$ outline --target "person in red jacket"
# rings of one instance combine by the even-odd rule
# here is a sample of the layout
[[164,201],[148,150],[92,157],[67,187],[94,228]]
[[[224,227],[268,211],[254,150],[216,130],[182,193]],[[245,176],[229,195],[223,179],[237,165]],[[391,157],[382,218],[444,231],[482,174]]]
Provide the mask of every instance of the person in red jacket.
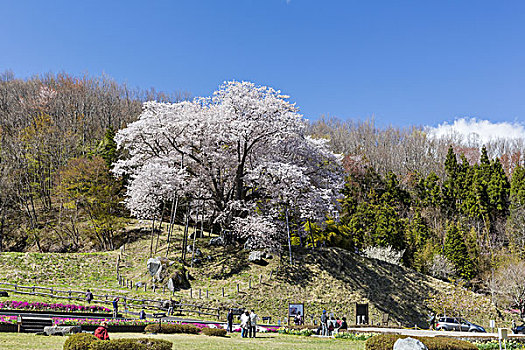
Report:
[[107,328],[108,326],[106,321],[103,321],[100,326],[95,330],[94,335],[101,340],[109,340],[108,330]]

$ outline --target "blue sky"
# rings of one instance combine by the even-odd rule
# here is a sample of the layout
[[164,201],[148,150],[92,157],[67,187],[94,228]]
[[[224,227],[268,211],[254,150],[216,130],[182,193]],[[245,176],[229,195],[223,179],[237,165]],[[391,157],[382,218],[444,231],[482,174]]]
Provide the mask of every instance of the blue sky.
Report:
[[18,78],[48,72],[65,72],[77,75],[87,72],[93,75],[104,73],[131,86],[172,92],[183,90],[195,95],[209,95],[225,80],[247,80],[277,88],[291,96],[306,117],[314,119],[325,113],[343,119],[367,119],[373,115],[377,123],[383,126],[436,125],[464,117],[474,117],[495,122],[525,122],[525,1],[363,1],[250,0],[168,1],[22,1],[0,0],[0,70],[11,69]]

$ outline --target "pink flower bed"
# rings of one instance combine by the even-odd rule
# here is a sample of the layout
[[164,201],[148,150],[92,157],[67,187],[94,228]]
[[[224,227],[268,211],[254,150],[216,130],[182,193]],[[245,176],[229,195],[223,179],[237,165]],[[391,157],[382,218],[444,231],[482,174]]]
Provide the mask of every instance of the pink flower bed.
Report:
[[[157,320],[150,320],[128,319],[96,319],[74,318],[66,318],[57,317],[53,318],[54,325],[99,325],[102,321],[106,321],[109,326],[115,325],[115,326],[119,325],[123,326],[146,325],[160,322]],[[204,323],[190,323],[184,322],[181,324],[186,324],[193,325],[200,329],[205,328],[226,328],[226,324],[210,323],[212,324]],[[258,326],[260,332],[277,332],[278,327],[262,326]],[[240,332],[240,328],[238,326],[233,330],[236,332]],[[163,324],[168,323],[178,323],[176,322],[162,321]],[[16,323],[16,316],[15,321]]]
[[0,324],[4,325],[5,324],[16,324],[17,322],[17,316],[8,316],[0,315]]
[[52,304],[37,302],[10,301],[0,302],[0,309],[7,310],[24,310],[47,311],[53,311],[76,312],[88,312],[95,313],[100,312],[104,313],[111,312],[111,310],[102,306],[95,305],[91,305],[87,306],[79,305],[56,303]]

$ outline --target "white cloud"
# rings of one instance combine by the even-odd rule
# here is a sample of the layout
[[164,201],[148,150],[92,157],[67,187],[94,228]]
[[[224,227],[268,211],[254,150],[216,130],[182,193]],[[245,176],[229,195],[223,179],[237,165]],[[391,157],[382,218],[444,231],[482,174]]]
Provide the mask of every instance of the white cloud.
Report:
[[478,120],[475,118],[463,118],[455,120],[452,125],[446,122],[436,127],[430,127],[427,129],[429,134],[437,137],[456,136],[460,136],[462,141],[469,143],[485,144],[491,140],[502,139],[525,139],[525,124],[516,122],[512,123],[509,122],[493,123],[487,120]]

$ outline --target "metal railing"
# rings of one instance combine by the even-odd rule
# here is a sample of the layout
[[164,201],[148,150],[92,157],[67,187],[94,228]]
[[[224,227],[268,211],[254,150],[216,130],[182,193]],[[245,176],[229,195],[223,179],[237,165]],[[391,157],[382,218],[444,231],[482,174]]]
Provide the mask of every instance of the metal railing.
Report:
[[[10,283],[0,282],[0,290],[17,294],[36,295],[59,299],[86,301],[86,292],[74,290],[62,290],[52,287],[30,286],[26,286]],[[126,308],[158,310],[167,311],[167,307],[165,305],[165,301],[161,300],[155,300],[143,298],[130,298],[126,296],[106,293],[104,294],[93,293],[93,303],[111,304],[114,298],[118,298],[122,301],[122,305]],[[194,313],[200,315],[213,316],[220,320],[220,309],[185,303],[175,303],[173,306],[173,313]]]

